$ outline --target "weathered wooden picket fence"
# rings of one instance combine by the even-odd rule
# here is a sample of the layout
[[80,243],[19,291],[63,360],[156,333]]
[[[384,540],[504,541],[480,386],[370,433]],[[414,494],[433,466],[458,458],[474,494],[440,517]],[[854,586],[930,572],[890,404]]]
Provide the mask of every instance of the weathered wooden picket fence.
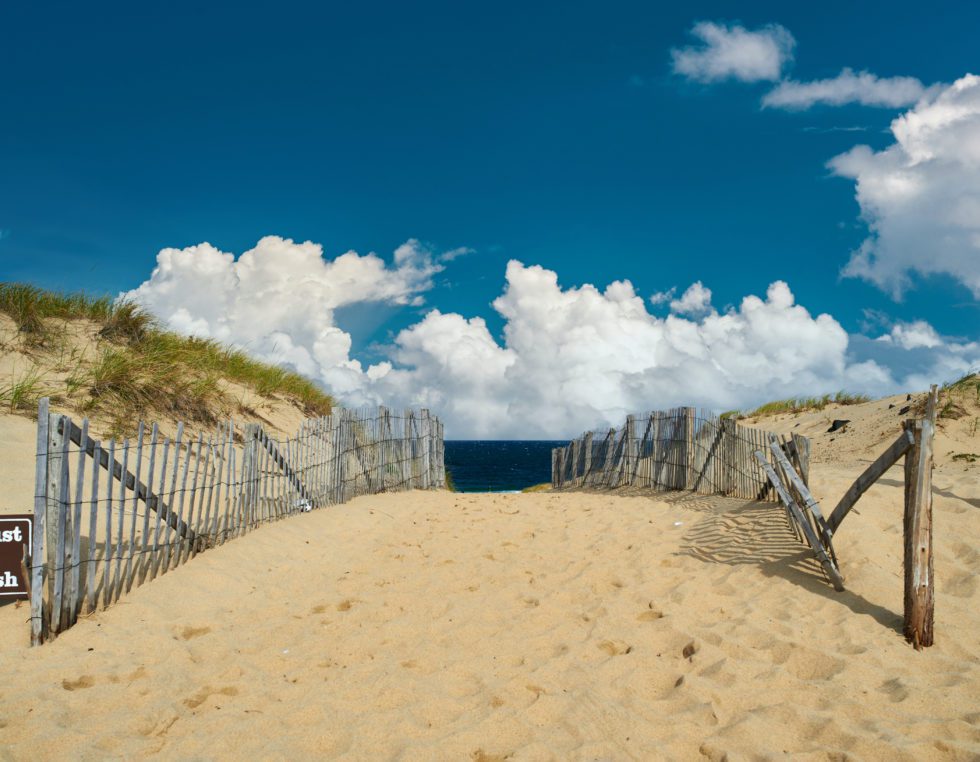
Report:
[[[763,469],[753,456],[756,450],[768,451],[768,432],[739,425],[735,419],[718,417],[709,411],[685,407],[638,416],[630,415],[621,429],[586,433],[580,438],[552,451],[552,487],[556,489],[575,487],[610,488],[631,486],[665,490],[688,490],[706,494],[718,494],[747,499],[777,499]],[[796,434],[778,440],[806,482],[809,472],[810,440]]]
[[901,434],[852,484],[827,517],[809,489],[810,439],[794,434],[790,437],[742,426],[732,419],[722,419],[709,412],[688,407],[652,413],[639,419],[643,424],[643,435],[638,437],[637,416],[629,416],[621,431],[587,432],[584,436],[552,451],[552,486],[556,489],[581,487],[610,488],[633,486],[665,490],[688,490],[752,500],[777,500],[784,505],[787,523],[797,539],[809,546],[835,590],[844,591],[844,581],[833,545],[833,537],[860,497],[900,459],[905,458],[904,512],[905,636],[917,649],[933,644],[935,586],[932,555],[932,452],[939,392],[934,385],[926,399],[923,418],[904,420]]
[[374,492],[444,487],[445,477],[442,423],[425,410],[397,415],[382,407],[371,411],[337,410],[327,417],[305,420],[294,437],[281,440],[271,436],[257,423],[236,428],[230,421],[209,435],[188,436],[180,423],[173,439],[161,436],[158,426],[140,423],[134,440],[99,442],[90,435],[88,419],[79,425],[66,415],[51,414],[47,398],[39,405],[33,543],[26,565],[31,585],[31,641],[36,645],[73,625],[80,615],[108,605],[133,588],[186,562],[190,557],[271,521]]

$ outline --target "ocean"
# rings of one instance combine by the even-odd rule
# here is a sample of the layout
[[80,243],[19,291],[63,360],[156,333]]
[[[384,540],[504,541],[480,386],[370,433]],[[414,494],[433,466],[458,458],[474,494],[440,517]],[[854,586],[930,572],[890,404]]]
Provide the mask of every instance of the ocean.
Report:
[[568,441],[470,441],[457,440],[445,442],[445,464],[458,492],[497,492],[518,491],[527,487],[551,481],[551,452],[554,447],[566,445]]

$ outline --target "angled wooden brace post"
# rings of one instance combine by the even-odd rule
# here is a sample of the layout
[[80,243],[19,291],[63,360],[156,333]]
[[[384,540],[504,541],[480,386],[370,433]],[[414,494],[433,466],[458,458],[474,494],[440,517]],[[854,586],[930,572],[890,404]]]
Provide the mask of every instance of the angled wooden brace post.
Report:
[[280,452],[276,445],[260,425],[257,425],[253,431],[253,435],[260,445],[266,449],[272,457],[274,464],[281,468],[283,473],[299,494],[302,499],[312,502],[309,492],[294,470],[285,458]]
[[754,454],[780,498],[791,513],[806,538],[808,543],[837,591],[844,591],[843,580],[838,570],[828,554],[813,528],[807,520],[800,508],[793,499],[773,468],[768,462],[761,450],[756,450]]
[[[107,471],[111,471],[114,479],[125,483],[126,489],[133,491],[137,499],[143,501],[149,510],[156,512],[164,519],[168,526],[177,532],[184,540],[193,541],[196,535],[161,498],[140,481],[128,470],[123,470],[121,463],[114,459],[110,460],[107,450],[100,447],[98,454],[99,465]],[[94,458],[99,442],[86,435],[83,445],[83,430],[69,418],[65,417],[70,440],[74,444],[84,448],[87,455]]]
[[787,457],[774,434],[770,434],[769,447],[776,461],[798,495],[803,502],[802,509],[811,515],[825,547],[836,565],[837,561],[832,544],[832,531],[824,517],[818,503],[813,497],[808,488]]
[[827,523],[831,532],[835,532],[845,518],[861,496],[893,465],[912,448],[914,438],[911,430],[905,429],[886,451],[881,454],[855,481],[843,496],[829,516]]

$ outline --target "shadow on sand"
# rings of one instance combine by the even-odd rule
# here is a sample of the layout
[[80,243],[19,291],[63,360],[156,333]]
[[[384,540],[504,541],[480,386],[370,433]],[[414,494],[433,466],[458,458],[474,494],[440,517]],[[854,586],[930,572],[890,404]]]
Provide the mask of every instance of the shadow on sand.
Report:
[[809,548],[796,540],[789,527],[783,510],[778,504],[714,498],[708,499],[685,495],[676,498],[669,496],[664,500],[672,504],[677,503],[701,513],[703,517],[688,531],[683,540],[682,553],[707,563],[756,566],[767,576],[782,578],[808,591],[848,607],[856,614],[869,616],[885,628],[902,633],[902,615],[869,601],[855,591],[836,592],[823,574],[821,567]]

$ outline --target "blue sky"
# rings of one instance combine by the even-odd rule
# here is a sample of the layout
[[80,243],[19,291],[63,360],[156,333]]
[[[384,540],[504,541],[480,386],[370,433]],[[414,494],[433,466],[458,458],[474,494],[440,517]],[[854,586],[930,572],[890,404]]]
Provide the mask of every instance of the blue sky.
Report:
[[[134,3],[8,4],[0,14],[0,110],[0,278],[116,295],[148,280],[160,250],[206,243],[239,255],[267,235],[322,244],[327,260],[350,250],[378,253],[392,267],[393,252],[408,239],[418,239],[434,255],[463,247],[472,251],[440,264],[412,298],[370,298],[337,305],[329,320],[352,338],[350,356],[366,365],[397,357],[391,346],[399,332],[419,323],[430,310],[485,320],[491,336],[503,347],[508,319],[490,304],[503,293],[508,260],[555,270],[563,288],[628,279],[653,316],[666,317],[669,299],[652,305],[649,296],[703,282],[720,314],[781,279],[810,314],[829,313],[852,338],[844,352],[853,359],[886,358],[870,341],[898,327],[925,320],[943,340],[966,344],[980,340],[980,303],[968,283],[980,266],[961,257],[954,268],[909,270],[901,298],[879,281],[840,274],[870,232],[855,198],[855,179],[828,168],[828,161],[862,144],[881,152],[896,141],[888,126],[914,103],[890,107],[817,103],[803,109],[763,108],[760,101],[782,78],[800,82],[836,78],[843,68],[946,85],[980,69],[976,43],[980,6],[960,3],[909,3],[733,4],[527,3],[207,4],[172,3],[150,12]],[[795,41],[776,75],[764,80],[741,76],[700,77],[679,72],[672,51],[706,46],[691,30],[703,21],[753,33],[780,25]],[[915,367],[904,354],[886,362]]]

